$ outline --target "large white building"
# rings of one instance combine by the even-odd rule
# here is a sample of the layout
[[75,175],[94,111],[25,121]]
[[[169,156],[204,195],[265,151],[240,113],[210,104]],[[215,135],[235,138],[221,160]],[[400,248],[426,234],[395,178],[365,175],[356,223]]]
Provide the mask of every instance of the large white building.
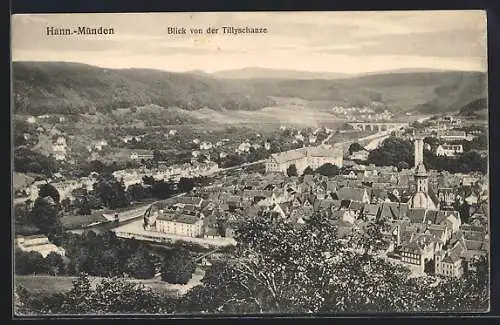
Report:
[[445,156],[452,157],[456,155],[456,154],[460,154],[463,153],[463,147],[461,144],[457,145],[453,145],[443,144],[444,145],[439,145],[436,150],[436,155],[439,156]]
[[192,237],[199,237],[203,235],[203,220],[202,215],[198,216],[166,211],[154,205],[146,211],[144,218],[144,229],[150,231],[162,232],[163,233],[181,236]]
[[297,169],[298,174],[302,174],[303,172],[308,166],[315,169],[327,163],[330,163],[340,168],[343,164],[343,153],[340,149],[336,149],[327,147],[308,147],[304,148],[301,148],[271,155],[265,164],[266,172],[283,172],[284,174],[290,165],[295,165]]

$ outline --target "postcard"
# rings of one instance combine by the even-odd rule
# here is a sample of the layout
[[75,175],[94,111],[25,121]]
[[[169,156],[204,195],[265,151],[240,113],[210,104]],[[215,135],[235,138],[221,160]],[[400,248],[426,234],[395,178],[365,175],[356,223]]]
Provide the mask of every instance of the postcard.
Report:
[[13,296],[15,318],[117,315],[122,316],[304,315],[319,314],[349,315],[395,313],[484,313],[490,310],[490,240],[486,15],[484,11],[252,12],[29,14],[12,15],[12,186]]

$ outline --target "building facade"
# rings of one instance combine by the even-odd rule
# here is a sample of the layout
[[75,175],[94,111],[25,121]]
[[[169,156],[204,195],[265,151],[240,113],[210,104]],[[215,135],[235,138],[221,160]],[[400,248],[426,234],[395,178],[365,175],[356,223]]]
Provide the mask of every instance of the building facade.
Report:
[[292,165],[296,166],[298,174],[302,174],[303,172],[308,166],[315,169],[327,163],[330,163],[340,168],[343,166],[343,153],[341,150],[324,147],[307,147],[275,154],[272,155],[265,163],[266,172],[277,172],[286,173],[286,170]]
[[439,156],[443,156],[452,157],[456,155],[456,154],[460,154],[463,153],[463,146],[461,145],[449,145],[445,144],[443,145],[439,145],[436,150],[436,155]]

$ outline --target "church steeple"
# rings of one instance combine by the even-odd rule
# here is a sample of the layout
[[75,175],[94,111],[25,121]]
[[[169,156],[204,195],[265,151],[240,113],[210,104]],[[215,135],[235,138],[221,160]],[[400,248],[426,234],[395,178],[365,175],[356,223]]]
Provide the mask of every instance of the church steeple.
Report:
[[422,192],[427,194],[428,192],[428,176],[427,172],[423,163],[420,163],[415,170],[415,174],[414,175],[417,186],[417,192]]
[[416,183],[416,193],[412,197],[410,201],[410,208],[419,208],[435,210],[437,207],[434,203],[429,194],[428,181],[428,174],[425,167],[423,160],[423,138],[419,137],[415,137],[415,162],[414,175]]
[[423,141],[423,137],[419,136],[415,136],[414,147],[415,147],[414,154],[414,167],[417,168],[419,164],[423,164],[423,148],[424,144]]

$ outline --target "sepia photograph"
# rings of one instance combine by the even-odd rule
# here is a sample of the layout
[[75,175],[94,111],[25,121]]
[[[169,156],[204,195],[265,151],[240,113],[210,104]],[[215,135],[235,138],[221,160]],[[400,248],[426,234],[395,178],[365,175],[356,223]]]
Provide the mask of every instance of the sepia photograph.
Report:
[[123,315],[128,316],[319,315],[485,313],[490,312],[490,239],[487,32],[486,11],[477,10],[419,11],[231,12],[17,14],[11,15],[11,54],[12,98],[11,113],[13,318]]

